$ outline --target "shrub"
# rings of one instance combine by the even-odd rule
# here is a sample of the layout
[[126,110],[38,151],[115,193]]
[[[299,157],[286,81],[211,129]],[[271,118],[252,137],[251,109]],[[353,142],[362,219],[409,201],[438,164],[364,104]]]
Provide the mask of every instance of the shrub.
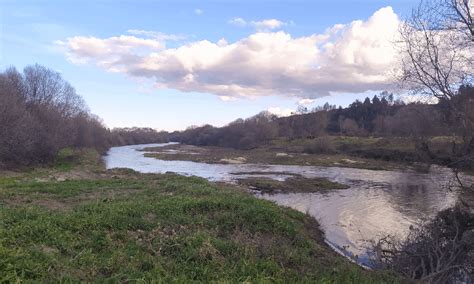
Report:
[[391,237],[387,237],[379,241],[375,247],[375,254],[374,261],[377,267],[394,270],[411,279],[418,279],[424,282],[439,283],[458,282],[454,280],[460,280],[468,283],[474,279],[474,213],[460,205],[442,211],[430,222],[418,228],[412,228],[407,238],[403,241],[399,241]]
[[331,139],[327,136],[323,136],[321,137],[315,138],[312,142],[304,147],[303,151],[304,153],[313,154],[320,154],[324,153],[327,154],[331,154],[336,152],[335,147]]

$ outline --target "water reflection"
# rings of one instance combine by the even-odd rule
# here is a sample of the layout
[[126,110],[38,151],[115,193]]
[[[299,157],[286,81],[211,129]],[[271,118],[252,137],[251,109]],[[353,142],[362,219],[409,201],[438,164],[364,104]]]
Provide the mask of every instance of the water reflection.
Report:
[[166,161],[144,157],[140,149],[151,146],[157,147],[169,144],[150,144],[146,145],[136,145],[112,148],[104,158],[107,168],[123,167],[146,173],[163,173],[169,171],[184,175],[194,175],[214,181],[233,182],[237,177],[248,176],[235,173],[259,171],[273,178],[282,179],[287,176],[273,173],[278,172],[298,173],[306,177],[323,177],[350,185],[350,189],[319,193],[296,193],[267,195],[256,194],[260,197],[308,213],[317,218],[325,231],[327,240],[332,244],[359,256],[359,262],[363,263],[367,261],[367,241],[389,234],[402,236],[406,234],[410,226],[432,217],[435,213],[454,204],[456,197],[456,192],[447,190],[453,178],[451,171],[441,167],[434,167],[427,173],[392,171],[377,171],[348,168],[283,165],[235,164],[209,164],[186,161]]

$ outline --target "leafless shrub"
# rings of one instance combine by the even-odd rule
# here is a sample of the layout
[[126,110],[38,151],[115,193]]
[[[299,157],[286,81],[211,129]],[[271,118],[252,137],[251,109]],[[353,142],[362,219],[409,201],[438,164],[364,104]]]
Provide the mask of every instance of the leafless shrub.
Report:
[[327,154],[331,154],[336,152],[335,146],[333,142],[328,136],[324,136],[313,139],[310,144],[306,145],[305,146],[303,150],[304,153],[313,154],[320,154],[324,153]]
[[375,267],[394,270],[411,279],[416,279],[432,283],[446,283],[461,279],[474,279],[474,258],[472,258],[474,249],[474,214],[460,205],[439,213],[434,220],[418,228],[411,228],[410,232],[406,239],[400,241],[392,237],[386,237],[378,241],[374,250],[375,254],[374,261]]
[[358,125],[357,122],[352,119],[348,118],[346,118],[341,122],[341,126],[340,127],[342,131],[345,135],[353,136],[357,136],[362,134],[363,132]]

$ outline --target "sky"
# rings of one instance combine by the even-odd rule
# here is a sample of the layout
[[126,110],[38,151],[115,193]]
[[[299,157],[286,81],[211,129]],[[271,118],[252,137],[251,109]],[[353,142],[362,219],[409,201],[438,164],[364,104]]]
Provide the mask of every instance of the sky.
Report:
[[261,1],[159,1],[144,0],[42,1],[0,0],[0,71],[12,65],[20,70],[28,65],[38,63],[59,72],[85,100],[93,114],[98,115],[108,127],[150,127],[160,130],[182,130],[189,126],[208,124],[222,126],[238,118],[250,117],[265,109],[280,115],[288,115],[300,105],[310,108],[326,103],[346,106],[355,100],[393,89],[393,69],[397,52],[394,46],[398,25],[418,2],[414,0],[387,1],[383,0]]

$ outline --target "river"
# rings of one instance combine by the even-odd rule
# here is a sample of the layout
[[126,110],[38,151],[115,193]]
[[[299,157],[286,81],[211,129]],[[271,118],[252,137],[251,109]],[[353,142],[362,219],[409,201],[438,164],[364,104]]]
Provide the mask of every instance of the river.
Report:
[[210,164],[187,161],[168,161],[145,157],[142,149],[146,147],[158,147],[170,144],[148,144],[117,147],[112,147],[104,158],[107,168],[128,168],[144,173],[157,173],[174,172],[181,175],[202,177],[211,181],[221,181],[233,183],[236,179],[249,176],[238,172],[264,172],[258,175],[281,180],[288,177],[277,173],[287,172],[307,177],[322,177],[351,186],[347,189],[313,193],[256,194],[257,197],[273,201],[280,205],[287,206],[309,214],[317,219],[325,232],[327,243],[340,252],[350,257],[360,264],[370,266],[369,255],[370,240],[374,240],[388,234],[401,237],[408,233],[410,226],[416,226],[434,216],[437,212],[454,204],[457,196],[456,190],[448,190],[453,184],[453,174],[449,169],[433,166],[427,174],[411,171],[379,171],[351,168],[283,165],[241,164]]

